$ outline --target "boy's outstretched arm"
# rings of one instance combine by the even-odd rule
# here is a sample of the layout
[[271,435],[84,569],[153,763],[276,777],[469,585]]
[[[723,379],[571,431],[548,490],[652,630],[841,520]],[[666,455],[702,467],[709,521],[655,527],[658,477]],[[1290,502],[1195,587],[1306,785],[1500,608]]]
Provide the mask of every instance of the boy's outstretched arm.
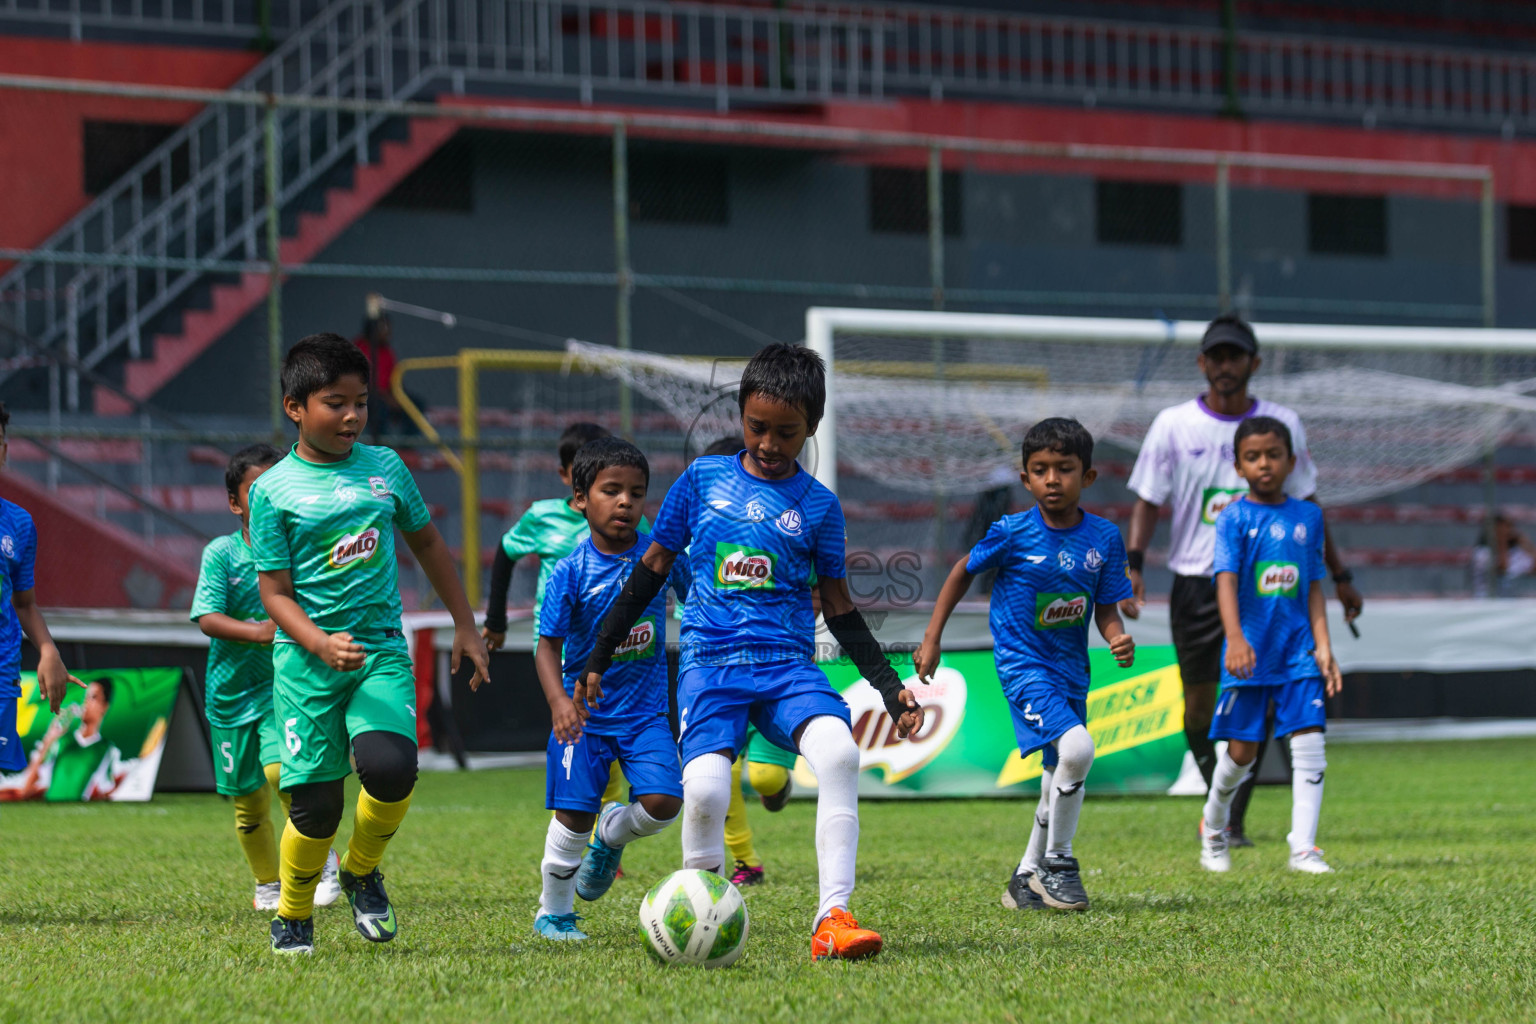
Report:
[[275,637],[276,623],[270,619],[258,622],[243,621],[222,613],[210,612],[198,617],[197,624],[204,635],[214,639],[265,645],[273,644]]
[[476,668],[469,682],[472,692],[488,679],[488,655],[485,643],[475,626],[474,617],[449,550],[436,527],[429,522],[423,529],[402,533],[438,596],[442,600],[453,619],[455,628],[451,654],[450,671],[457,673],[463,657],[468,657]]
[[595,705],[602,697],[601,679],[611,664],[614,650],[628,637],[630,631],[652,601],[664,589],[677,554],[653,541],[639,563],[626,580],[602,623],[579,683],[587,701]]
[[1240,679],[1250,678],[1255,666],[1255,653],[1242,632],[1238,604],[1238,589],[1236,573],[1230,572],[1221,572],[1216,575],[1216,586],[1219,611],[1226,639],[1226,667],[1233,676]]
[[295,642],[335,670],[345,672],[362,668],[366,658],[365,649],[354,641],[350,633],[344,632],[328,634],[315,625],[297,602],[290,569],[258,571],[258,584],[262,603],[272,620]]
[[495,550],[488,591],[485,620],[481,635],[490,650],[498,650],[504,645],[507,628],[507,598],[515,562],[506,553],[502,545],[498,543]]
[[957,605],[967,592],[974,578],[967,568],[969,559],[967,555],[956,562],[940,591],[918,652],[914,657],[914,665],[918,678],[926,682],[930,680],[940,661],[942,632]]
[[553,734],[563,744],[574,744],[580,739],[587,710],[565,693],[562,674],[563,646],[564,637],[541,636],[535,650],[535,665],[540,685],[551,711]]
[[39,651],[39,662],[37,674],[40,692],[48,700],[51,711],[57,715],[69,684],[73,683],[84,688],[87,684],[70,674],[65,666],[35,600],[35,589],[13,593],[12,602],[18,622],[26,636]]
[[1314,642],[1314,656],[1325,683],[1325,694],[1331,698],[1342,691],[1342,678],[1340,670],[1331,652],[1331,640],[1326,618],[1326,599],[1320,581],[1315,580],[1309,585],[1308,608]]
[[895,723],[898,736],[903,737],[920,729],[925,717],[924,709],[917,703],[911,691],[904,687],[851,598],[846,577],[824,577],[818,584],[821,611],[828,629],[863,677],[881,696],[887,712]]
[[1125,631],[1119,609],[1116,604],[1101,604],[1096,605],[1095,618],[1102,637],[1109,643],[1112,654],[1120,667],[1130,667],[1134,662],[1134,654],[1135,646],[1133,638]]

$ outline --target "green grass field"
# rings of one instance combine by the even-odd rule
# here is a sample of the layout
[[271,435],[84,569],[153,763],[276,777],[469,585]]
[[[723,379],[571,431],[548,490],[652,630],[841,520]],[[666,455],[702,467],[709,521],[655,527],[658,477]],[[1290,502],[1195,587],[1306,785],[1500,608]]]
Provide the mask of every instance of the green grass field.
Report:
[[353,932],[345,903],[318,911],[314,957],[280,961],[267,951],[265,916],[250,909],[250,883],[233,836],[231,805],[213,796],[165,796],[146,806],[0,807],[0,1019],[9,1020],[562,1021],[871,1021],[1283,1020],[1498,1021],[1536,1018],[1535,741],[1333,746],[1320,842],[1338,871],[1333,876],[1295,876],[1283,869],[1289,788],[1262,789],[1249,816],[1257,849],[1236,851],[1229,876],[1205,876],[1197,866],[1194,799],[1090,798],[1077,843],[1094,908],[1082,915],[1006,912],[997,899],[1025,838],[1030,806],[1016,801],[865,803],[856,912],[886,937],[885,953],[868,964],[810,963],[808,929],[816,898],[812,805],[798,801],[780,815],[752,813],[769,881],[747,893],[753,924],[744,959],[726,971],[662,969],[647,960],[635,935],[635,905],[643,889],[678,862],[676,832],[633,846],[626,858],[627,877],[584,918],[592,942],[552,947],[530,933],[545,820],[540,770],[423,776],[411,814],[384,867],[403,927],[395,944],[376,948]]

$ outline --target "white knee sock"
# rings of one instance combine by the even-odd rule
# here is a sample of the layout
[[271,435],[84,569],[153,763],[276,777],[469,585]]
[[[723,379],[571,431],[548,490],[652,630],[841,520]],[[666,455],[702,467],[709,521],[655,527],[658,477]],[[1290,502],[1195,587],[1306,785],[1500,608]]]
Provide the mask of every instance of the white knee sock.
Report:
[[1252,764],[1240,765],[1233,760],[1227,750],[1223,750],[1219,756],[1203,811],[1203,819],[1207,828],[1213,831],[1226,828],[1230,820],[1230,806],[1240,785],[1249,773]]
[[1072,839],[1075,834],[1084,796],[1083,788],[1094,758],[1094,749],[1091,737],[1084,726],[1077,725],[1055,741],[1059,761],[1052,782],[1047,843],[1047,856],[1072,856]]
[[1047,767],[1043,769],[1041,780],[1041,796],[1033,815],[1033,823],[1026,849],[1015,874],[1036,872],[1045,853],[1050,819],[1049,811],[1053,784],[1054,768]]
[[1326,764],[1324,733],[1319,732],[1291,736],[1290,743],[1292,766],[1293,801],[1291,832],[1287,838],[1293,853],[1307,852],[1315,847],[1318,824],[1323,795]]
[[859,753],[847,724],[836,717],[820,716],[810,720],[801,731],[800,752],[818,779],[818,798],[816,836],[820,889],[820,900],[813,924],[813,930],[832,909],[848,908],[854,884],[859,830],[857,796]]
[[725,864],[724,823],[730,799],[731,777],[731,760],[716,752],[695,757],[683,768],[684,806],[682,832],[683,859],[684,867],[722,873]]
[[637,839],[656,834],[672,822],[675,818],[659,820],[651,816],[637,800],[604,820],[600,832],[602,840],[610,846],[619,847]]
[[563,915],[573,913],[575,879],[588,839],[587,833],[576,833],[566,828],[552,816],[547,830],[544,856],[541,863],[542,887],[540,902],[540,913]]

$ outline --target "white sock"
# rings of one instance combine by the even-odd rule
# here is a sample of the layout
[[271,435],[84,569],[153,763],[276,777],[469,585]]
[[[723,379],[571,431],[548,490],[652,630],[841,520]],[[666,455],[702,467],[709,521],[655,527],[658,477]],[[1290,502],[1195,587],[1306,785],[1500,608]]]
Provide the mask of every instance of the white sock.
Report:
[[1293,854],[1307,852],[1315,847],[1320,810],[1323,796],[1326,762],[1324,733],[1318,732],[1291,736],[1290,742],[1292,769],[1293,799],[1291,831],[1287,838]]
[[1084,725],[1077,725],[1055,741],[1058,757],[1058,763],[1052,782],[1047,843],[1047,856],[1070,856],[1084,796],[1083,788],[1094,758],[1094,749],[1091,737]]
[[730,799],[731,775],[731,760],[717,752],[694,757],[683,769],[684,805],[682,831],[683,863],[686,868],[707,870],[722,875],[725,863],[724,822]]
[[820,900],[812,929],[834,909],[848,908],[854,886],[859,832],[857,793],[860,754],[847,724],[832,716],[817,716],[804,725],[799,742],[800,751],[818,780],[818,796],[816,837],[820,890]]
[[609,846],[620,847],[634,840],[655,834],[661,831],[676,818],[658,820],[651,816],[638,800],[629,804],[622,810],[605,819],[600,829],[600,837]]
[[1048,767],[1043,769],[1041,780],[1041,797],[1034,811],[1032,827],[1026,849],[1015,874],[1032,873],[1038,871],[1041,859],[1045,854],[1050,818],[1050,803],[1053,786],[1054,768]]
[[574,908],[575,877],[588,841],[588,834],[572,832],[552,816],[547,830],[544,856],[541,863],[542,885],[540,904],[540,913],[563,915],[572,913]]
[[1226,828],[1230,820],[1230,806],[1240,785],[1249,773],[1252,764],[1238,765],[1226,750],[1220,753],[1212,778],[1212,782],[1203,811],[1203,819],[1207,828],[1213,831]]

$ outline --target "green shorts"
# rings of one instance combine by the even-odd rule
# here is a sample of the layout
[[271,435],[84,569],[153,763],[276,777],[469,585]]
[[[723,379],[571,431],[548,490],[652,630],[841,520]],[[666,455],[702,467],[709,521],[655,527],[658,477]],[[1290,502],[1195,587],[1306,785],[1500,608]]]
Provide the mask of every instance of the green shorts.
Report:
[[363,668],[352,672],[337,672],[297,644],[281,643],[274,645],[274,702],[280,742],[282,788],[286,790],[295,785],[344,779],[351,771],[351,740],[361,734],[378,730],[417,739],[415,682],[412,664],[404,650],[388,649],[368,654]]
[[748,762],[775,765],[790,769],[795,766],[798,756],[797,752],[783,748],[770,741],[754,728],[749,730],[746,752]]
[[221,795],[240,796],[255,792],[267,784],[264,766],[280,761],[279,732],[275,714],[270,713],[253,721],[236,726],[220,726],[209,723],[216,790]]

